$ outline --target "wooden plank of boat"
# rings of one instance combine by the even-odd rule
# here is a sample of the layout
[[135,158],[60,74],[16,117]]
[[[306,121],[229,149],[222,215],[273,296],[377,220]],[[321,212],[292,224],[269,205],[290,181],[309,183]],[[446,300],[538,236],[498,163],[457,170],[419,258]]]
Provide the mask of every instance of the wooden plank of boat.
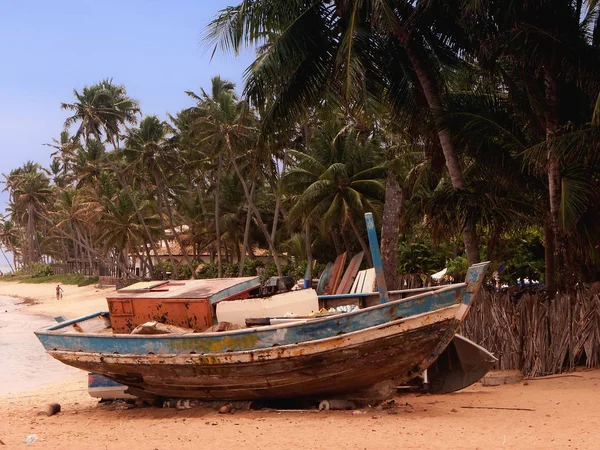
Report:
[[335,292],[335,294],[345,294],[349,293],[359,269],[363,259],[364,253],[365,252],[361,251],[352,258],[342,278],[338,287]]
[[323,294],[328,283],[331,275],[331,272],[333,268],[333,263],[329,262],[328,262],[319,279],[317,287],[317,294],[319,295]]
[[333,266],[329,280],[325,289],[324,294],[330,294],[334,293],[338,286],[343,272],[347,256],[347,251],[342,254],[337,256]]
[[65,332],[67,328],[80,321],[106,313],[99,313],[59,324],[35,333],[47,350],[66,350],[100,352],[105,353],[138,354],[140,350],[157,354],[186,353],[193,351],[200,353],[209,353],[227,351],[249,350],[324,338],[350,332],[377,325],[403,317],[408,317],[461,303],[467,308],[476,293],[468,288],[479,279],[470,276],[470,271],[476,271],[482,276],[486,266],[479,267],[473,266],[468,273],[469,284],[461,283],[446,286],[434,291],[419,293],[403,300],[400,290],[399,299],[385,304],[378,304],[360,310],[314,320],[308,324],[290,325],[281,330],[278,326],[264,327],[217,333],[197,333],[185,335],[171,335],[163,337],[141,336],[127,334],[111,336]]
[[418,374],[430,364],[450,341],[461,321],[462,310],[458,304],[431,312],[354,332],[321,340],[251,351],[205,354],[155,355],[126,355],[55,351],[48,352],[56,359],[82,369],[101,374],[132,388],[129,392],[171,397],[230,400],[243,400],[343,394],[365,390],[382,383],[390,390],[382,396],[387,397],[396,385]]
[[73,324],[99,314],[65,322],[35,333],[50,355],[70,365],[95,373],[100,373],[137,391],[166,396],[223,399],[274,398],[308,395],[334,394],[372,386],[381,381],[399,383],[415,376],[431,364],[449,343],[478,291],[488,263],[469,267],[466,282],[448,286],[432,292],[421,292],[411,298],[393,301],[352,312],[301,322],[217,333],[155,336],[85,334],[63,331]]

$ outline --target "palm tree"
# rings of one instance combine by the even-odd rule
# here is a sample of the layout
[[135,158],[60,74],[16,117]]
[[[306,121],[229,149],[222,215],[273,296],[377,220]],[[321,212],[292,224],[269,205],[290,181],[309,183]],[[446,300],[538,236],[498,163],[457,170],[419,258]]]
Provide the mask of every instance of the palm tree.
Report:
[[494,69],[502,67],[502,71],[510,77],[508,86],[513,98],[520,99],[515,94],[520,89],[524,90],[539,127],[547,143],[546,166],[548,180],[549,220],[550,230],[545,239],[554,250],[554,256],[546,260],[547,268],[557,265],[559,285],[554,282],[553,270],[546,270],[550,296],[554,295],[557,286],[561,291],[573,283],[565,267],[567,257],[564,232],[560,225],[562,163],[554,147],[557,137],[574,124],[579,125],[588,120],[582,113],[586,110],[571,101],[572,97],[587,98],[584,102],[593,104],[597,97],[599,72],[595,63],[600,55],[600,49],[591,38],[590,25],[598,13],[598,2],[590,2],[584,15],[581,1],[562,0],[551,2],[530,1],[526,0],[509,8],[502,5],[485,2],[474,2],[463,8],[463,15],[470,15],[476,19],[466,23],[482,66]]
[[[167,228],[164,222],[164,213],[163,206],[166,206],[166,213],[172,233],[179,245],[186,265],[191,269],[192,265],[184,245],[174,223],[174,215],[171,200],[167,194],[166,183],[169,177],[169,171],[173,171],[176,166],[177,153],[169,146],[166,138],[168,130],[167,124],[161,121],[155,116],[147,116],[140,123],[139,128],[129,130],[125,139],[125,147],[123,153],[128,164],[128,169],[142,175],[146,172],[150,174],[156,190],[156,197],[158,205],[158,213],[164,233]],[[167,247],[172,263],[174,263],[168,243]],[[165,243],[168,238],[164,235]],[[195,273],[192,271],[192,278]]]
[[65,120],[65,130],[78,123],[80,123],[74,138],[83,137],[86,143],[93,136],[101,143],[103,133],[107,140],[117,149],[120,126],[127,124],[134,124],[138,122],[136,116],[139,112],[139,103],[128,96],[124,86],[113,84],[112,79],[106,79],[89,87],[85,86],[80,94],[76,89],[72,92],[77,100],[73,103],[61,103],[61,109],[72,111],[73,115]]
[[[232,84],[215,77],[213,81],[212,97],[203,92],[203,97],[194,96],[200,101],[200,106],[194,110],[196,130],[198,137],[213,149],[212,154],[219,156],[217,183],[219,186],[223,156],[226,155],[238,178],[248,204],[249,211],[255,218],[258,228],[263,234],[268,244],[279,275],[282,275],[281,266],[273,239],[268,231],[259,211],[256,207],[246,180],[242,172],[238,159],[241,159],[239,152],[244,152],[243,158],[254,163],[256,156],[256,118],[246,102],[237,101],[235,94],[231,88]],[[251,176],[257,176],[256,169]]]
[[[229,104],[226,100],[230,97],[232,101],[237,99],[234,89],[234,84],[227,80],[222,79],[218,76],[211,78],[211,95],[208,95],[203,89],[200,96],[190,91],[186,91],[186,94],[196,101],[197,105],[187,110],[185,116],[188,122],[189,134],[197,138],[204,135],[204,122],[209,114],[209,109],[218,110],[222,99],[225,100],[224,105],[229,106]],[[218,278],[223,276],[222,262],[221,225],[221,213],[220,215],[221,201],[220,197],[221,191],[221,181],[223,170],[223,150],[222,142],[218,138],[216,142],[208,146],[211,148],[210,155],[213,160],[216,159],[217,174],[216,175],[216,186],[214,192],[215,225],[217,254]]]
[[39,222],[38,217],[45,208],[52,192],[49,179],[38,164],[27,162],[22,168],[12,172],[7,181],[7,185],[11,190],[11,207],[21,226],[25,228],[26,235],[24,256],[25,262],[31,270],[33,264],[41,255],[40,246],[36,226]]
[[[450,39],[444,21],[427,2],[395,1],[362,2],[358,0],[327,2],[322,0],[313,2],[272,2],[265,0],[248,0],[237,6],[225,8],[209,26],[207,39],[215,43],[215,49],[239,51],[243,43],[262,44],[261,52],[248,71],[246,93],[259,107],[274,98],[265,116],[266,127],[281,129],[289,128],[294,122],[306,117],[310,108],[317,106],[327,94],[353,111],[364,109],[377,102],[385,102],[397,113],[411,109],[423,102],[427,105],[453,187],[462,193],[468,190],[452,135],[440,117],[444,108],[444,85],[441,73],[442,66],[455,63],[458,59],[448,43],[457,44],[462,36],[453,35]],[[468,260],[471,264],[480,261],[475,224],[465,223],[462,231]]]
[[293,222],[302,218],[305,223],[320,224],[321,232],[326,236],[339,226],[343,234],[349,226],[362,248],[370,261],[370,253],[359,226],[364,227],[362,219],[365,212],[373,212],[380,220],[381,205],[385,191],[383,180],[385,168],[378,164],[382,156],[381,143],[376,139],[367,139],[362,142],[358,133],[346,130],[339,124],[334,122],[325,124],[312,134],[310,155],[294,150],[289,150],[288,155],[292,161],[291,166],[282,178],[283,191],[288,195],[293,205],[288,212],[289,220]]
[[[107,79],[89,87],[85,86],[80,94],[77,90],[73,90],[77,101],[71,104],[65,103],[61,104],[62,109],[73,111],[74,115],[66,119],[64,124],[65,130],[69,129],[73,124],[80,123],[75,138],[83,137],[86,145],[93,136],[98,142],[102,142],[102,134],[104,133],[106,140],[112,144],[114,149],[118,148],[120,127],[129,124],[135,124],[137,120],[136,116],[139,112],[138,102],[128,97],[124,86],[113,84],[111,79]],[[158,255],[155,244],[152,240],[152,232],[145,222],[141,210],[137,208],[135,196],[131,193],[118,162],[107,154],[106,162],[118,178],[122,188],[133,204],[137,212],[139,220],[150,243],[152,250],[158,260]]]
[[13,264],[16,264],[16,256],[18,245],[18,234],[17,230],[13,221],[9,219],[2,219],[0,222],[0,248],[2,251],[3,255],[10,267],[14,273],[14,268],[6,256],[2,247],[13,254]]

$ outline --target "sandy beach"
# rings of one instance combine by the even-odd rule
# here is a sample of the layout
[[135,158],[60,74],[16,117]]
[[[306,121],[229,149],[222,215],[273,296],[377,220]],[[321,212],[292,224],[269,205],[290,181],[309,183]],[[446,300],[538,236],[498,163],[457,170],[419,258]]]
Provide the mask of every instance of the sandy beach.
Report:
[[31,284],[8,281],[0,281],[0,295],[24,300],[25,304],[19,311],[30,314],[40,314],[54,317],[60,315],[70,318],[74,318],[97,311],[107,310],[106,297],[113,289],[112,288],[100,289],[92,285],[80,287],[72,285],[61,285],[63,292],[63,296],[61,300],[56,299],[55,290],[56,284],[52,283]]
[[[33,390],[19,391],[0,396],[0,448],[22,448],[27,437],[32,434],[38,436],[31,448],[50,449],[155,449],[240,448],[380,449],[384,448],[455,449],[596,449],[600,440],[600,370],[581,370],[569,375],[524,381],[510,385],[487,387],[477,384],[460,392],[443,396],[410,394],[400,395],[395,399],[396,407],[388,410],[364,409],[364,414],[352,415],[349,411],[305,412],[241,411],[225,415],[203,408],[180,410],[167,408],[139,407],[128,409],[122,404],[101,404],[87,394],[86,374],[80,371],[64,374],[63,379]],[[104,297],[107,291],[88,286],[81,288],[66,286],[64,298],[58,301],[53,297],[53,285],[31,285],[1,282],[0,295],[27,297],[39,303],[22,307],[19,312],[26,321],[30,314],[77,316],[106,308]],[[61,403],[62,411],[50,418],[36,413],[50,402]]]

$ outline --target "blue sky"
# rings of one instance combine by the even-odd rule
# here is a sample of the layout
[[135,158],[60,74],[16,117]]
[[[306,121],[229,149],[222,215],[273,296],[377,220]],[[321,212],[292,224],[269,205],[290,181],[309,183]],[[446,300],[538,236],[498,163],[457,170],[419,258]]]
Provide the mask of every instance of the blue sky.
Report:
[[[60,110],[60,103],[72,101],[72,91],[111,76],[116,83],[126,85],[129,95],[139,100],[143,114],[156,114],[164,118],[167,112],[173,113],[191,104],[183,91],[210,87],[210,77],[220,75],[237,83],[240,91],[244,71],[253,59],[253,52],[248,51],[236,58],[232,55],[216,55],[211,62],[211,51],[201,42],[205,26],[222,8],[238,2],[218,0],[186,0],[162,1],[150,0],[102,1],[80,0],[28,0],[0,2],[0,173],[6,174],[29,159],[45,165],[49,165],[51,149],[43,145],[58,137],[68,112]],[[0,193],[0,213],[4,214],[6,193]]]

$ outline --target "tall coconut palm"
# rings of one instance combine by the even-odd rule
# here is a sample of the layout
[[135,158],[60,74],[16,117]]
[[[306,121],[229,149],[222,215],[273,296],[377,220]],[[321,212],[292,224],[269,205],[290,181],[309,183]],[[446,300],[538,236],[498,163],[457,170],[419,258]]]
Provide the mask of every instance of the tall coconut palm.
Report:
[[12,180],[6,184],[12,188],[11,195],[11,207],[22,227],[24,227],[26,236],[24,256],[25,262],[31,270],[32,264],[37,261],[41,255],[40,250],[40,243],[37,237],[37,232],[36,225],[39,224],[38,216],[45,208],[52,192],[49,179],[38,164],[27,163],[20,169],[11,173]]
[[124,86],[113,84],[112,79],[105,79],[91,86],[85,86],[80,93],[76,88],[73,92],[76,100],[74,103],[62,103],[60,108],[73,112],[73,115],[65,120],[65,131],[75,124],[79,124],[75,137],[78,138],[83,137],[86,143],[90,137],[95,137],[98,141],[102,141],[102,135],[116,148],[118,144],[118,138],[120,127],[126,124],[136,124],[139,111],[139,103],[128,96]]
[[293,205],[288,212],[290,222],[300,219],[319,225],[323,234],[327,236],[330,231],[338,227],[344,232],[350,227],[369,260],[370,254],[363,235],[359,228],[364,227],[362,220],[365,212],[373,212],[380,220],[381,206],[385,191],[383,180],[386,169],[380,164],[382,153],[381,143],[374,139],[368,139],[362,143],[356,132],[346,131],[339,123],[327,123],[312,134],[310,155],[294,150],[288,150],[288,156],[292,159],[291,168],[282,176],[282,186],[285,192],[292,200]]
[[[266,0],[246,0],[239,5],[225,9],[209,26],[207,38],[215,43],[215,49],[239,51],[244,43],[265,44],[260,55],[248,70],[246,92],[253,101],[261,105],[274,98],[266,115],[266,124],[280,129],[288,127],[321,102],[325,93],[335,96],[340,104],[348,105],[351,110],[365,109],[375,102],[384,102],[397,111],[410,109],[422,103],[426,104],[445,158],[447,170],[454,188],[462,192],[467,191],[468,185],[464,177],[458,152],[451,134],[440,117],[444,107],[444,86],[440,67],[457,59],[447,43],[457,43],[459,36],[448,37],[445,21],[438,16],[433,20],[429,2],[405,0],[365,2],[359,0],[274,2]],[[462,231],[468,260],[472,264],[479,260],[477,236],[474,224],[465,223]],[[415,102],[413,97],[418,97],[423,101]]]
[[[85,86],[81,93],[74,89],[76,102],[60,104],[63,109],[75,112],[72,116],[66,119],[64,124],[65,130],[78,123],[79,125],[75,137],[83,137],[86,144],[93,136],[98,142],[103,142],[102,135],[117,149],[119,142],[119,133],[120,127],[138,122],[136,116],[139,112],[139,103],[128,96],[124,86],[114,85],[111,79],[107,79],[89,87]],[[131,202],[136,206],[136,200],[122,174],[118,161],[107,155],[106,161],[117,177],[122,187]],[[138,218],[148,238],[152,249],[158,260],[158,254],[155,245],[151,238],[152,234],[144,219],[140,209],[136,207]]]
[[[167,228],[164,222],[164,216],[168,218],[170,228],[181,250],[186,265],[191,268],[191,261],[174,222],[174,214],[170,199],[167,193],[167,183],[170,173],[174,173],[178,154],[168,144],[167,137],[168,127],[166,123],[160,120],[155,116],[147,116],[140,123],[139,128],[130,129],[126,135],[123,153],[129,165],[128,169],[140,174],[149,173],[155,186],[158,206],[158,213],[161,224],[165,233]],[[167,244],[168,250],[173,263],[171,252]],[[192,277],[195,274],[192,269]]]
[[575,97],[588,97],[587,102],[595,102],[599,86],[598,80],[600,76],[596,62],[600,56],[600,49],[590,37],[590,25],[598,13],[598,2],[589,2],[585,15],[582,1],[560,0],[551,2],[526,0],[507,8],[501,4],[477,1],[461,4],[464,17],[472,17],[466,23],[467,30],[471,33],[477,56],[484,67],[495,69],[502,65],[504,73],[515,75],[508,85],[512,95],[518,85],[525,86],[526,92],[547,144],[546,165],[548,181],[549,222],[552,233],[547,235],[546,239],[554,250],[554,258],[546,261],[547,267],[557,264],[559,285],[555,285],[551,270],[547,271],[550,296],[554,295],[557,287],[562,290],[571,283],[564,264],[567,257],[564,232],[560,226],[561,194],[561,162],[553,145],[559,135],[574,124],[581,124],[583,108],[571,100]]
[[[242,187],[248,205],[249,211],[255,218],[257,226],[264,236],[268,244],[279,275],[282,275],[281,266],[274,242],[251,195],[251,190],[240,166],[239,160],[244,159],[251,162],[255,161],[257,136],[256,117],[246,102],[238,101],[232,89],[222,89],[224,82],[217,76],[213,81],[213,95],[209,96],[204,92],[199,107],[195,112],[195,124],[199,138],[213,149],[213,154],[218,155],[220,168],[223,156],[231,163]],[[252,176],[258,176],[257,172],[253,171]]]

